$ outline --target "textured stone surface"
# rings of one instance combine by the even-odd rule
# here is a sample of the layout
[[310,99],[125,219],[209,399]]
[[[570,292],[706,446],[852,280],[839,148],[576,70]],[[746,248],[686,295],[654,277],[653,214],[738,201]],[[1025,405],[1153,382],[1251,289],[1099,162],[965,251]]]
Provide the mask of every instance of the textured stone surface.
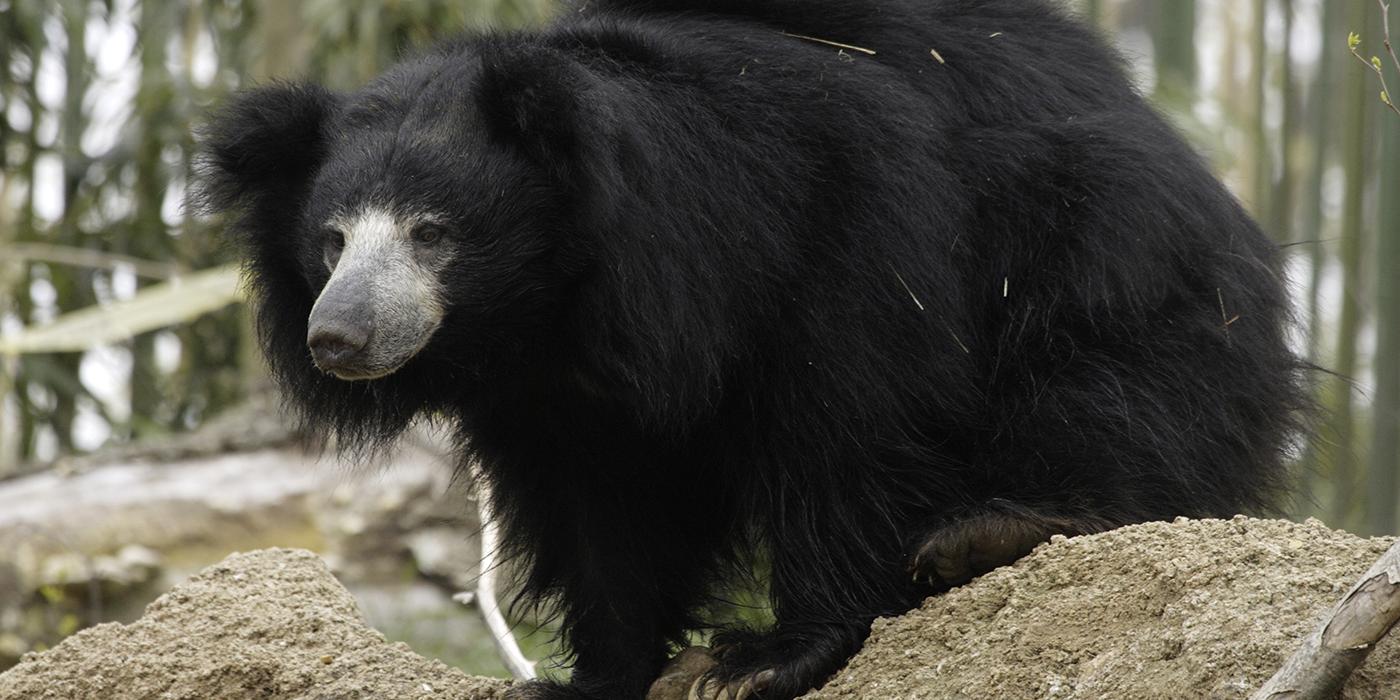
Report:
[[20,664],[0,676],[0,700],[207,700],[212,697],[227,700],[345,700],[376,698],[482,700],[498,698],[506,686],[504,681],[470,677],[439,662],[423,658],[401,643],[390,643],[363,623],[354,600],[316,555],[302,550],[272,549],[233,555],[198,574],[152,603],[142,618],[128,625],[108,623],[82,631],[46,653],[27,655]]
[[[1337,600],[1390,544],[1388,539],[1365,539],[1329,529],[1315,520],[1302,524],[1241,518],[1230,520],[1182,520],[1133,526],[1098,535],[1063,539],[1044,545],[1015,565],[997,570],[947,594],[927,600],[922,608],[899,618],[877,621],[864,651],[810,700],[994,698],[1243,698],[1269,678]],[[1344,698],[1400,697],[1400,642],[1384,640],[1348,683]]]

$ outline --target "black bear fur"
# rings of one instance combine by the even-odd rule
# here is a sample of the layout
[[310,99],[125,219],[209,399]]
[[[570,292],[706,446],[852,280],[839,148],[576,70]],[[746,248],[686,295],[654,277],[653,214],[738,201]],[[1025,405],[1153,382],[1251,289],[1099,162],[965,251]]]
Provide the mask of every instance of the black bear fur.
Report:
[[[1302,395],[1300,366],[1286,345],[1288,317],[1278,251],[1197,155],[1135,91],[1103,39],[1047,1],[1024,0],[589,0],[540,30],[466,37],[409,59],[354,94],[280,83],[240,93],[214,118],[205,135],[204,197],[210,209],[235,211],[232,227],[245,252],[263,347],[288,399],[310,427],[337,435],[342,446],[387,444],[419,414],[436,414],[456,429],[467,459],[479,460],[512,553],[527,558],[526,597],[556,603],[575,662],[572,685],[521,685],[517,697],[638,700],[729,573],[758,548],[770,563],[774,629],[720,634],[718,679],[761,676],[760,698],[789,698],[825,681],[859,646],[875,616],[904,613],[926,596],[1012,559],[1056,532],[1076,534],[1176,516],[1222,516],[1267,508],[1278,493]],[[459,260],[444,277],[448,318],[426,348],[392,376],[344,382],[317,372],[306,349],[307,315],[325,279],[318,225],[337,205],[374,198],[447,212]]]

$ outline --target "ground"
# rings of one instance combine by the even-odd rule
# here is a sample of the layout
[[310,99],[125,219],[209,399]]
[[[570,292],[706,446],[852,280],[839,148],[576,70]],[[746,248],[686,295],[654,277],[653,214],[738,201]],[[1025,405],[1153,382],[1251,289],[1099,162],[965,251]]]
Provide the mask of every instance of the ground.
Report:
[[[1244,698],[1268,677],[1323,614],[1389,545],[1389,539],[1362,539],[1312,522],[1239,519],[1140,524],[1098,535],[1056,540],[1012,566],[999,569],[897,618],[877,621],[864,650],[823,689],[808,695],[807,700],[977,698]],[[389,698],[492,700],[506,687],[503,681],[474,678],[387,641],[361,621],[357,605],[315,555],[299,550],[275,549],[231,556],[166,594],[132,625],[105,624],[80,633],[48,652],[32,655],[0,677],[0,700],[194,699]],[[1351,679],[1343,698],[1372,698],[1400,694],[1400,645],[1385,641]]]
[[[809,700],[989,698],[1243,698],[1269,678],[1324,614],[1390,545],[1388,538],[1365,539],[1329,529],[1313,519],[1306,523],[1238,518],[1143,524],[1089,537],[1059,538],[1012,566],[994,571],[899,618],[878,621],[863,651],[824,689],[808,696]],[[1349,682],[1343,698],[1400,697],[1400,643],[1384,641]]]
[[381,698],[416,700],[439,698],[493,700],[505,686],[504,681],[471,677],[442,663],[419,656],[402,643],[392,643],[362,622],[357,604],[316,555],[303,550],[269,549],[234,555],[200,573],[152,603],[141,619],[129,625],[108,623],[82,631],[48,652],[30,655],[0,677],[0,697],[4,700],[282,700],[343,700]]

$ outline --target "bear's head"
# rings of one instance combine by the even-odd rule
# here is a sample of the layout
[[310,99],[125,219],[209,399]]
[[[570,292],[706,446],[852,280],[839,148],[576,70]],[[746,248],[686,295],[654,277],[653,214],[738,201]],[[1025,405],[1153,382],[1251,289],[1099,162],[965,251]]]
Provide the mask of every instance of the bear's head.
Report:
[[[239,92],[211,121],[203,136],[202,193],[206,211],[234,213],[230,226],[247,264],[263,348],[276,375],[310,421],[378,438],[396,433],[417,410],[555,348],[564,299],[590,262],[588,246],[576,234],[581,200],[600,185],[609,123],[594,94],[595,82],[580,65],[549,49],[478,45],[449,47],[403,64],[355,93],[339,94],[314,85],[276,84]],[[374,402],[374,415],[337,403]]]

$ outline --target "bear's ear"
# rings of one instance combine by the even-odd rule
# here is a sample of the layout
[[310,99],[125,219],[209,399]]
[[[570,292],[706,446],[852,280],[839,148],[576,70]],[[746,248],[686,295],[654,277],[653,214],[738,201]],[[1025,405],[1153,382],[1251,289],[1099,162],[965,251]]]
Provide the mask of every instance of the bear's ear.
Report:
[[474,96],[493,136],[521,147],[551,169],[567,168],[569,162],[582,156],[586,140],[597,126],[596,80],[582,65],[555,50],[541,47],[491,47],[482,53],[482,73]]
[[337,97],[320,86],[279,83],[243,91],[233,96],[202,131],[200,165],[200,200],[206,210],[217,212],[239,206],[250,198],[301,189],[325,157],[327,148],[326,125],[337,104]]

